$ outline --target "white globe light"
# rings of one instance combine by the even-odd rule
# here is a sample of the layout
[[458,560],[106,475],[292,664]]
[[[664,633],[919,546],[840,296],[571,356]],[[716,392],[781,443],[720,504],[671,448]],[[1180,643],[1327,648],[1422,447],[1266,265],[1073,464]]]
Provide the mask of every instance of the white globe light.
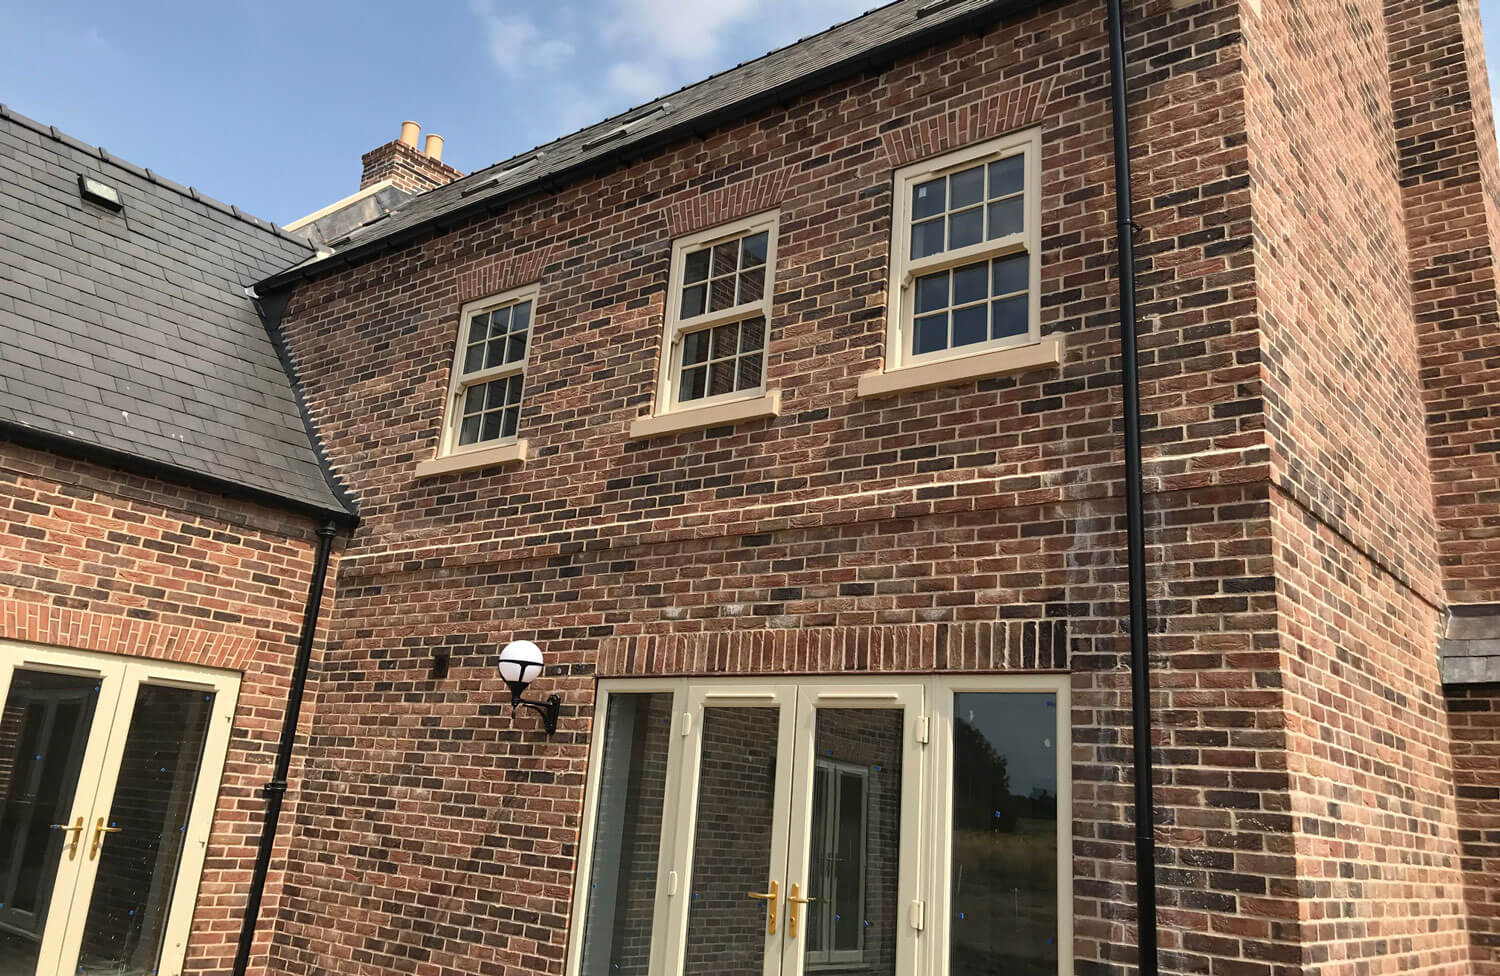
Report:
[[525,640],[518,640],[507,644],[501,653],[499,661],[499,671],[502,678],[517,696],[543,671],[544,659],[542,651],[536,644]]

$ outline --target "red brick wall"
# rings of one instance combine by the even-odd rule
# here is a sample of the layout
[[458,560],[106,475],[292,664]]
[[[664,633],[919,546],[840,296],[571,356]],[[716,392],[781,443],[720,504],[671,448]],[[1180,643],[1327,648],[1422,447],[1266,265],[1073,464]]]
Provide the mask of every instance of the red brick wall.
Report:
[[[234,955],[263,809],[260,788],[270,777],[315,545],[316,524],[306,518],[0,442],[0,637],[54,646],[158,658],[241,671],[242,685],[188,950],[187,971],[227,971]],[[279,903],[284,861],[275,859],[266,901],[268,919]],[[265,926],[256,959],[262,963],[271,925]],[[300,779],[300,763],[293,763],[293,797]],[[284,853],[291,826],[285,819],[280,851]]]
[[1473,957],[1472,976],[1493,976],[1500,973],[1500,685],[1479,685],[1448,688],[1447,707],[1453,745],[1456,789],[1470,935]]

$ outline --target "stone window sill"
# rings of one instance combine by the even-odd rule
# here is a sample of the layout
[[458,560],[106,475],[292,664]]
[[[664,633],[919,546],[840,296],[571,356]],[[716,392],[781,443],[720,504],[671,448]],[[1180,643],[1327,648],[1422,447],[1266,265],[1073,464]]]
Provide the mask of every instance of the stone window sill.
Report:
[[634,440],[650,439],[676,433],[732,424],[747,420],[772,417],[780,415],[780,390],[770,390],[763,396],[697,408],[681,409],[667,414],[637,418],[630,424],[629,439]]
[[934,363],[863,375],[858,381],[858,395],[862,397],[881,397],[953,384],[975,379],[1019,373],[1059,365],[1062,360],[1062,345],[1059,339],[1047,339],[1039,342],[956,358]]
[[418,464],[414,475],[420,479],[496,466],[503,464],[524,461],[527,451],[527,441],[523,439],[511,443],[427,460]]

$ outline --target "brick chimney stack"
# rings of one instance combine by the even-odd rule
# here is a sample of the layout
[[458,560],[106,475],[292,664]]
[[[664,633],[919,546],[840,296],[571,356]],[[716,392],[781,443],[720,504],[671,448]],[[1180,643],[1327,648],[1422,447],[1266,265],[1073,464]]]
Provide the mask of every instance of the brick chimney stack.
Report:
[[416,122],[407,121],[402,124],[400,137],[362,155],[363,172],[360,186],[361,190],[383,180],[391,180],[398,189],[415,194],[444,185],[465,174],[440,161],[444,142],[440,136],[428,134],[424,149],[417,149],[420,127]]

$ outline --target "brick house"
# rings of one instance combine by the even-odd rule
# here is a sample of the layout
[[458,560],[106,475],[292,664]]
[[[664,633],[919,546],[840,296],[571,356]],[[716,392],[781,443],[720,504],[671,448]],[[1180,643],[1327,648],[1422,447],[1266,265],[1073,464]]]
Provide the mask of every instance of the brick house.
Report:
[[[414,132],[366,157],[366,185],[305,235],[317,244],[258,277],[254,290],[333,478],[359,505],[314,647],[310,709],[253,959],[257,972],[878,974],[1126,973],[1135,963],[1116,237],[1105,13],[1102,4],[903,0],[463,179],[417,158]],[[1320,3],[1132,3],[1127,26],[1150,564],[1162,971],[1242,975],[1500,973],[1500,438],[1500,317],[1493,250],[1500,182],[1477,11],[1473,0]],[[226,846],[223,884],[200,893],[189,967],[221,970],[242,869]],[[500,648],[519,638],[541,646],[548,666],[529,694],[563,699],[555,734],[512,701],[496,670]],[[248,833],[258,799],[226,788],[219,816]],[[21,570],[30,606],[71,608]],[[253,717],[268,750],[279,698]]]

